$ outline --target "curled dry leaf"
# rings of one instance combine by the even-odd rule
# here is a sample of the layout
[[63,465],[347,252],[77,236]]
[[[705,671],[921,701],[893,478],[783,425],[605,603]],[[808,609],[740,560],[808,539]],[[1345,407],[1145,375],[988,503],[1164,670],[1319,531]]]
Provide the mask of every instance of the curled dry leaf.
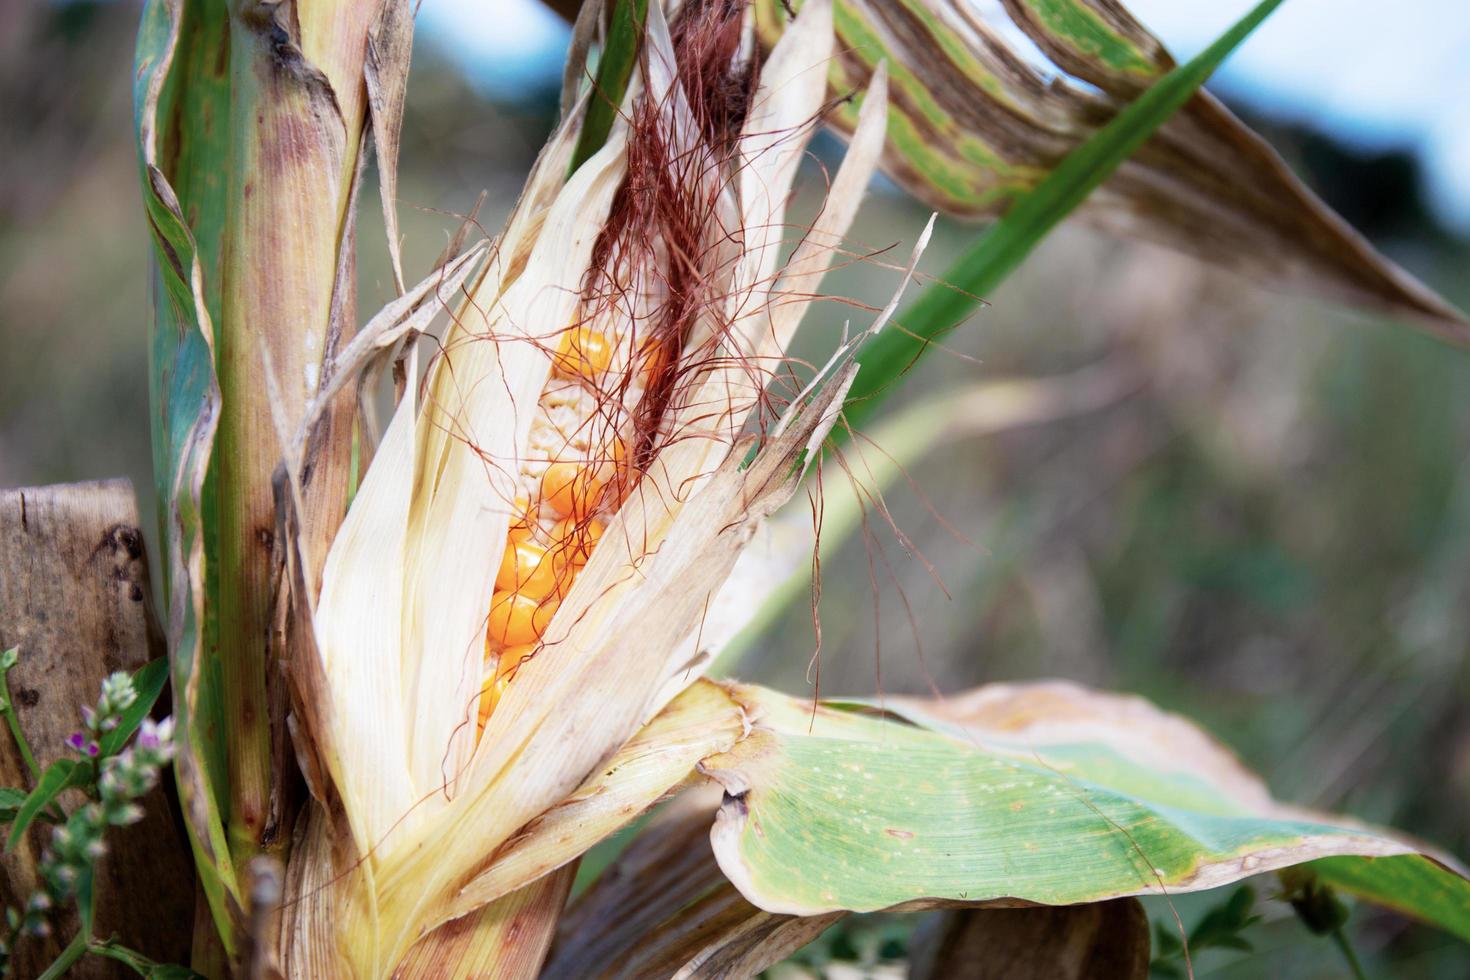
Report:
[[720,796],[708,783],[686,791],[655,816],[633,842],[570,908],[563,919],[552,957],[543,975],[544,980],[580,980],[588,977],[645,978],[752,977],[806,944],[841,917],[840,913],[807,917],[774,915],[752,906],[725,880],[715,862],[709,843],[709,816]]
[[541,977],[542,966],[555,935],[558,920],[575,877],[576,863],[570,864],[459,919],[447,923],[411,949],[395,975],[395,980],[437,980],[444,977]]
[[[994,219],[1131,99],[1175,65],[1165,48],[1117,2],[1093,0],[1004,0],[1004,12],[967,0],[836,0],[837,55],[829,72],[833,96],[854,96],[831,120],[839,132],[853,129],[873,67],[886,58],[893,93],[884,170],[920,200],[953,216]],[[1110,230],[1155,240],[1278,286],[1302,288],[1395,312],[1456,343],[1470,343],[1470,324],[1462,313],[1378,252],[1299,181],[1272,148],[1210,95],[1201,92],[1094,196],[1083,213]],[[766,45],[780,37],[789,18],[783,0],[759,0],[759,34]],[[1051,61],[1038,66],[1003,29],[1017,26]]]

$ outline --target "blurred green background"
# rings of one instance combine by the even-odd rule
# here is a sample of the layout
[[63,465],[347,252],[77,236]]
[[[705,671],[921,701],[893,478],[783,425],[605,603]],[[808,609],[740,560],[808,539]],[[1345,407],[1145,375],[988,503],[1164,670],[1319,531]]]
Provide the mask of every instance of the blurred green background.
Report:
[[[908,380],[893,404],[975,380],[1055,375],[1102,363],[1139,379],[1131,395],[1090,414],[942,446],[886,497],[920,561],[878,522],[824,564],[822,692],[919,693],[998,680],[1056,677],[1143,694],[1198,721],[1228,743],[1286,799],[1393,825],[1470,856],[1470,712],[1465,711],[1470,640],[1470,357],[1386,320],[1275,292],[1147,245],[1109,240],[1078,225],[1061,230]],[[149,276],[131,138],[130,75],[133,3],[17,4],[0,10],[0,483],[9,486],[129,475],[152,514],[144,336]],[[489,192],[481,223],[494,233],[554,118],[555,90],[542,82],[494,96],[430,43],[418,45],[403,138],[401,208],[409,276],[420,275],[481,190]],[[1362,155],[1302,126],[1262,125],[1299,171],[1381,247],[1463,307],[1470,307],[1470,246],[1435,222],[1413,157],[1397,152]],[[1274,901],[1249,935],[1257,952],[1201,953],[1197,976],[1343,976],[1342,960]],[[1352,937],[1375,976],[1470,976],[1470,949],[1390,914],[1359,908]],[[797,607],[740,667],[741,674],[803,692],[814,644],[810,610]],[[906,252],[928,216],[886,185],[875,190],[852,243]],[[362,212],[362,311],[391,296],[376,203]],[[897,275],[859,264],[829,278],[831,294],[881,306]],[[866,314],[834,302],[813,309],[802,342],[816,352]],[[878,961],[890,921],[854,926],[823,948]],[[974,230],[942,221],[921,268],[936,275]],[[1178,899],[1186,923],[1220,897]],[[808,168],[798,215],[822,184],[816,164]]]

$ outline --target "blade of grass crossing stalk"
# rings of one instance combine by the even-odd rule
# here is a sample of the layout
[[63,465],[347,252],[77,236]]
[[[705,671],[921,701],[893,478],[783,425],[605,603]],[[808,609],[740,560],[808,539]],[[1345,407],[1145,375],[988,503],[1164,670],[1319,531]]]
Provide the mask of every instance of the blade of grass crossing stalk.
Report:
[[1021,198],[1002,219],[980,237],[945,274],[942,283],[932,284],[899,319],[906,329],[887,328],[856,355],[861,366],[850,392],[844,412],[850,425],[862,425],[895,382],[938,337],[955,326],[979,304],[978,295],[992,290],[1025,259],[1046,234],[1077,207],[1185,103],[1223,61],[1283,0],[1263,0],[1198,56],[1168,73],[1120,112],[1116,118],[1070,155],[1030,193]]
[[568,172],[573,173],[606,142],[628,86],[640,47],[648,0],[616,0],[612,11],[607,40],[599,59],[594,89]]

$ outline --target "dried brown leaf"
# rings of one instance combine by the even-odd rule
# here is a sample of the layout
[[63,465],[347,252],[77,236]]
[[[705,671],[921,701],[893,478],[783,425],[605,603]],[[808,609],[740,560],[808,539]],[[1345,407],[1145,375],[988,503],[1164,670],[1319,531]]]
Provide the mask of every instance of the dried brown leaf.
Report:
[[[1165,48],[1115,0],[1065,0],[1047,5],[1005,0],[1007,14],[1062,72],[1055,78],[1032,64],[993,20],[965,0],[838,0],[838,51],[828,75],[833,96],[864,93],[881,58],[889,61],[893,104],[883,165],[888,174],[928,205],[960,218],[995,219],[1139,92],[1174,66]],[[1082,213],[1109,230],[1154,240],[1277,286],[1312,291],[1404,315],[1441,338],[1470,343],[1470,325],[1465,315],[1374,249],[1305,186],[1267,144],[1207,93],[1200,93],[1098,192]],[[767,45],[780,36],[788,19],[780,0],[759,0],[760,35]],[[847,104],[829,119],[839,132],[852,133],[860,108]]]
[[750,977],[786,957],[841,918],[841,913],[802,918],[766,913],[747,903],[724,878],[714,860],[709,839],[710,814],[719,801],[719,790],[704,784],[672,801],[568,910],[561,923],[553,956],[543,976],[547,980],[579,980],[583,978],[640,978]]

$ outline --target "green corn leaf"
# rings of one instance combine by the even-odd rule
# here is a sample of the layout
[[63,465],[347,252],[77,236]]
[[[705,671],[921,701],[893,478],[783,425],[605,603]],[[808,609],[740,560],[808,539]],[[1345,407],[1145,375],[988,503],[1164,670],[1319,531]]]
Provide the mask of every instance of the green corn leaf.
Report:
[[128,740],[146,718],[161,695],[168,678],[168,663],[166,658],[157,658],[144,665],[132,677],[137,696],[133,704],[121,714],[118,725],[101,737],[100,746],[104,756],[115,754],[122,750]]
[[1152,133],[1185,103],[1218,66],[1282,1],[1264,0],[1197,57],[1172,71],[1131,103],[1115,119],[1064,160],[1033,191],[1020,198],[1000,222],[981,236],[942,277],[946,284],[933,284],[899,319],[907,330],[889,328],[870,341],[857,355],[862,366],[851,389],[845,413],[849,424],[860,427],[902,373],[942,334],[955,326],[978,306],[976,297],[993,289],[1028,256],[1040,241],[1149,138]]
[[6,846],[6,850],[13,850],[21,841],[25,832],[45,807],[52,803],[60,793],[71,787],[84,785],[91,781],[94,775],[91,763],[70,759],[60,759],[45,768],[35,787],[25,798],[17,810]]
[[224,220],[229,133],[223,122],[229,115],[228,13],[223,5],[150,0],[143,9],[135,56],[134,111],[144,204],[155,253],[155,315],[151,333],[150,366],[154,459],[166,556],[167,633],[175,703],[178,789],[204,891],[227,945],[231,943],[229,896],[237,893],[220,804],[226,769],[218,661],[209,654],[216,604],[208,593],[214,577],[206,567],[210,501],[206,480],[220,408],[212,326],[219,314],[218,292],[206,293],[205,278],[217,276]]
[[[889,64],[891,103],[883,169],[915,196],[937,210],[964,218],[995,219],[1007,213],[1102,124],[1175,67],[1165,48],[1115,0],[1004,0],[1004,10],[978,11],[970,0],[834,0],[839,53],[828,70],[833,97],[855,96],[829,116],[831,126],[851,135],[868,81],[881,60]],[[1462,344],[1470,342],[1470,325],[1463,314],[1374,250],[1298,180],[1268,145],[1207,93],[1199,93],[1134,156],[1129,166],[1082,210],[1106,229],[1155,240],[1282,287],[1306,289],[1401,314],[1440,336]],[[785,0],[758,0],[758,32],[767,48],[776,42],[788,21]],[[1016,35],[996,29],[1007,18]],[[1010,39],[1023,34],[1036,50]]]
[[574,172],[604,145],[621,106],[640,48],[648,0],[616,0],[612,10],[607,39],[600,56],[593,91],[568,171]]
[[768,911],[802,915],[1016,899],[1045,904],[1073,904],[1133,895],[1177,893],[1219,887],[1255,874],[1306,863],[1332,884],[1470,939],[1470,879],[1454,860],[1382,830],[1277,803],[1234,756],[1187,722],[1136,699],[1055,683],[995,685],[934,702],[892,698],[885,707],[908,723],[880,719],[872,702],[814,705],[750,686],[732,688],[732,695],[755,719],[753,732],[730,751],[700,764],[728,793],[711,836],[721,868],[748,900]]
[[[1429,858],[1420,860],[1390,859],[1368,861],[1346,857],[1331,857],[1312,862],[1307,867],[1321,881],[1373,903],[1395,909],[1405,914],[1437,923],[1466,939],[1470,939],[1470,900],[1456,876],[1461,873],[1458,865],[1441,863],[1441,859]],[[1435,910],[1444,921],[1427,914],[1427,910]]]

